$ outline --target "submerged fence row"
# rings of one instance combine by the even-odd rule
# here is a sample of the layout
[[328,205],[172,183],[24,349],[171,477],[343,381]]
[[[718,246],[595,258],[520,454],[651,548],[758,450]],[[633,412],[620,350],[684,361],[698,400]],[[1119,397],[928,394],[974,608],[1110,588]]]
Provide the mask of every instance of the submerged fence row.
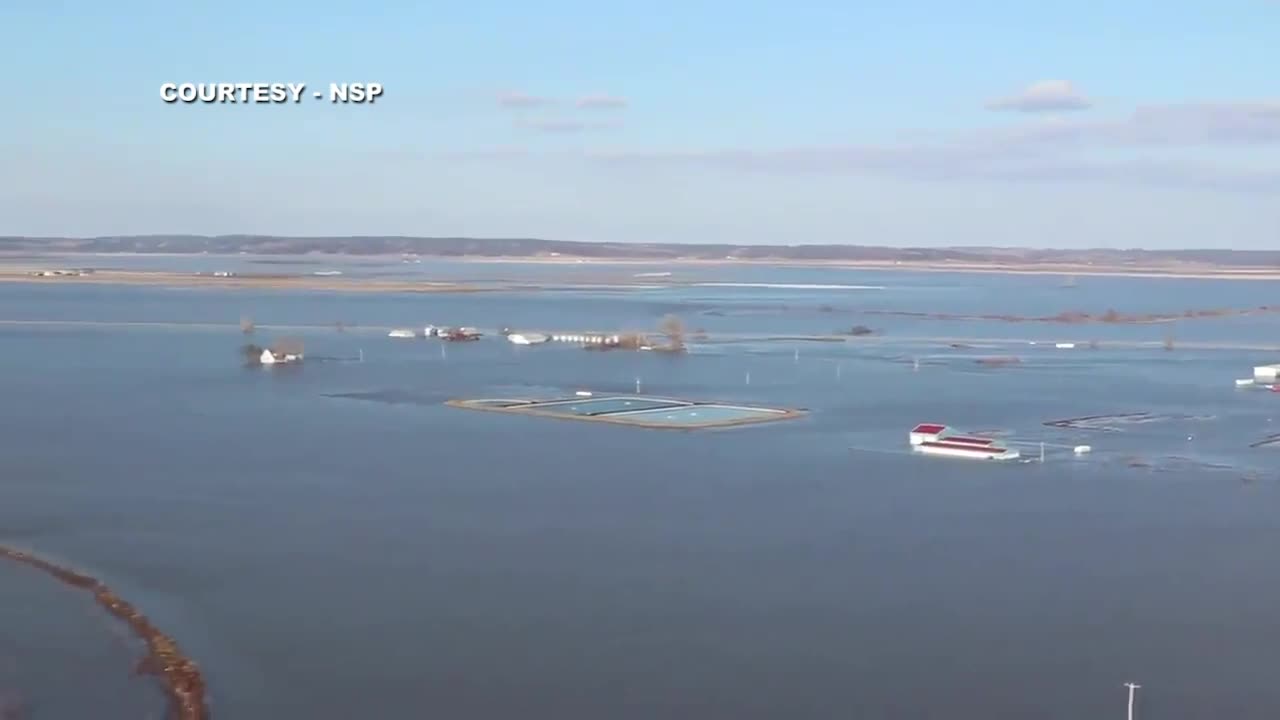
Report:
[[0,557],[39,570],[68,586],[90,592],[98,604],[108,612],[128,625],[134,634],[146,644],[147,652],[139,668],[160,677],[169,701],[171,717],[177,720],[206,720],[210,717],[205,694],[205,684],[198,666],[183,654],[173,639],[158,629],[134,606],[120,597],[101,581],[25,551],[0,545]]

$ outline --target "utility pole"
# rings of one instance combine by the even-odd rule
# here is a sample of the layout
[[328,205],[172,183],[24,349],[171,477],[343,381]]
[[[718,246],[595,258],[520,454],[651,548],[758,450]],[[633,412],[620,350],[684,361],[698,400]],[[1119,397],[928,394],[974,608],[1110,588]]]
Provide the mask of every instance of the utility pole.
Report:
[[1131,682],[1124,685],[1128,688],[1128,711],[1127,716],[1128,720],[1133,720],[1134,716],[1134,710],[1135,690],[1141,687],[1141,686]]

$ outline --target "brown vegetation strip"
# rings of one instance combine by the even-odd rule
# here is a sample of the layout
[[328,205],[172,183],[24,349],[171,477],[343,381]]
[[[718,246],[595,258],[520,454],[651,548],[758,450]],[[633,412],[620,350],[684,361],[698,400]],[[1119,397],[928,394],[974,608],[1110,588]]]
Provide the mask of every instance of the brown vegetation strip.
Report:
[[171,715],[175,720],[205,720],[210,717],[205,697],[205,683],[197,665],[184,656],[173,639],[159,630],[139,611],[100,581],[24,551],[0,545],[0,557],[40,570],[66,585],[91,592],[97,603],[111,614],[128,624],[133,633],[147,645],[147,654],[140,667],[159,676],[165,688],[169,700]]

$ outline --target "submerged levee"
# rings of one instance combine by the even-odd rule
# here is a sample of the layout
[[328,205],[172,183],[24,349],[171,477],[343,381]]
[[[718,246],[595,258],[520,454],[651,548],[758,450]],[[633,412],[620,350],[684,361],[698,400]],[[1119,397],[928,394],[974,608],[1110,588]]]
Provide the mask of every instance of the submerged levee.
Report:
[[39,570],[68,586],[90,592],[97,603],[109,613],[127,624],[135,636],[145,642],[147,653],[139,667],[160,677],[169,701],[170,717],[176,720],[207,720],[210,716],[205,695],[205,684],[198,666],[183,654],[173,639],[158,629],[135,607],[117,595],[101,581],[25,551],[0,545],[0,557]]

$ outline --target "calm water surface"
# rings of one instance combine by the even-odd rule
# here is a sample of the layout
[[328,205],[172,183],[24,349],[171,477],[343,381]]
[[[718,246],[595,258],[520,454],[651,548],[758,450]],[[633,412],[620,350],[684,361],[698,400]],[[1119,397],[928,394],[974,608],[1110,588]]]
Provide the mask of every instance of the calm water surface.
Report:
[[[0,325],[0,538],[90,570],[140,606],[205,667],[217,718],[555,717],[560,718],[1101,718],[1123,713],[1125,680],[1139,681],[1144,718],[1272,718],[1280,709],[1272,668],[1280,661],[1277,450],[1245,448],[1280,423],[1274,394],[1236,392],[1230,382],[1273,356],[1243,351],[1107,349],[1105,339],[1160,341],[1167,328],[945,323],[859,315],[857,309],[1051,314],[1069,309],[1174,312],[1189,308],[1269,304],[1272,283],[1082,278],[1073,291],[1051,278],[757,269],[708,272],[707,281],[881,285],[883,291],[701,287],[634,291],[446,296],[196,291],[117,287],[0,284],[0,319],[227,323],[224,327]],[[140,718],[158,706],[153,682],[131,676],[138,648],[88,600],[20,567],[0,567],[0,688],[19,687],[34,718]],[[416,325],[436,323],[567,329],[653,328],[669,312],[710,331],[791,334],[870,324],[886,333],[881,343],[707,345],[679,357],[514,346],[496,341],[450,346],[385,338],[385,331],[302,329],[310,361],[300,369],[243,369],[236,320],[246,313],[263,325]],[[809,408],[806,420],[729,431],[676,433],[457,410],[438,404],[449,397],[633,390],[638,377],[647,393]],[[1007,432],[1033,455],[1049,443],[1044,465],[992,466],[903,454],[908,426],[925,420]],[[1105,341],[1098,351],[1018,347],[1022,366],[984,371],[958,350],[905,338],[932,335]],[[1050,430],[1040,423],[1061,416],[1138,411],[1209,416],[1106,433]],[[1276,316],[1178,323],[1177,338],[1268,343],[1280,336]],[[1058,446],[1089,442],[1093,456],[1074,460]],[[331,397],[356,392],[398,403]],[[1166,470],[1127,467],[1135,456]]]

